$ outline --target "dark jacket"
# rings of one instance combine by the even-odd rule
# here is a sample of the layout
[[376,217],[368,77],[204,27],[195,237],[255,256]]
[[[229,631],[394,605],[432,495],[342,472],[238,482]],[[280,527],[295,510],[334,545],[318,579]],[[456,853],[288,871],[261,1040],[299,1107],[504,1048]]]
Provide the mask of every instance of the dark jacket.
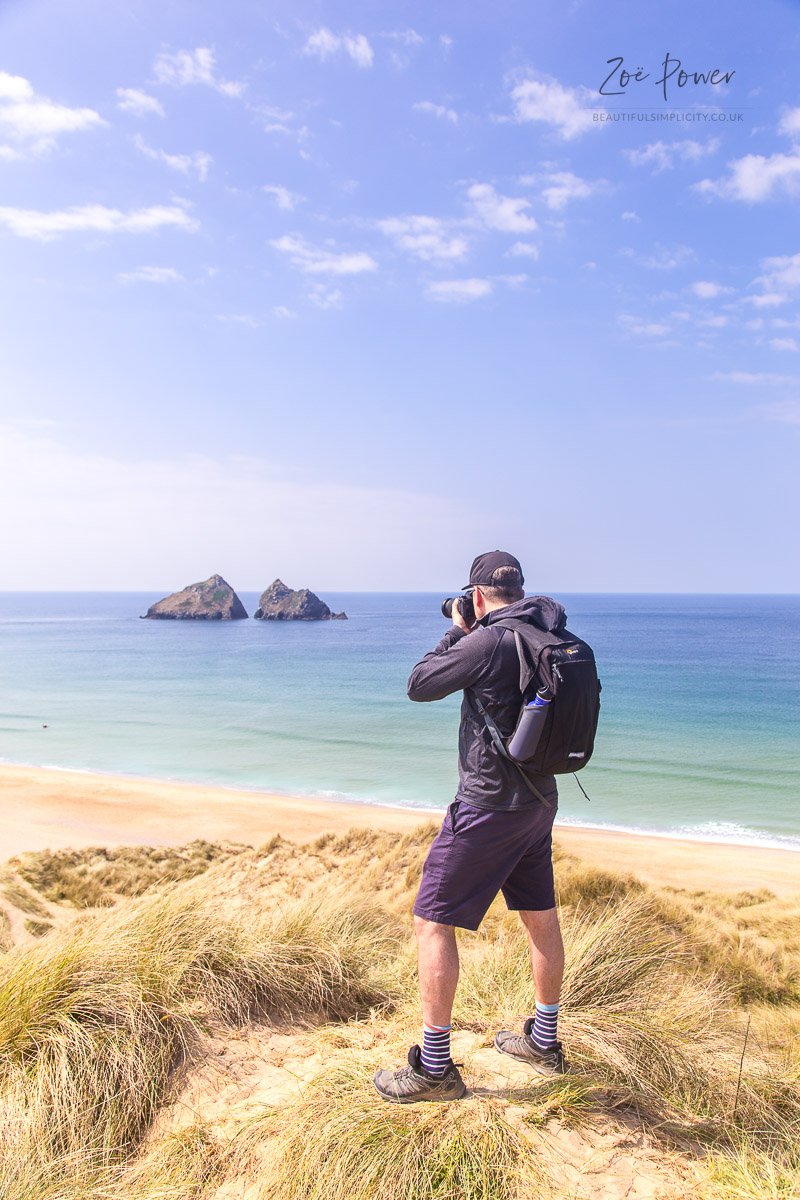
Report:
[[[494,626],[494,622],[510,617],[535,618],[541,610],[542,598],[527,598],[488,613],[469,635],[453,626],[439,644],[414,667],[408,682],[408,695],[411,700],[425,702],[438,700],[461,689],[469,689],[477,695],[504,735],[512,733],[518,717],[522,700],[519,684],[519,661],[512,631]],[[465,690],[459,733],[459,784],[455,798],[477,807],[488,809],[515,809],[541,803],[527,786],[518,768],[499,753],[492,741],[483,719],[472,702],[470,692]],[[530,775],[534,784],[555,807],[557,796],[554,776]]]

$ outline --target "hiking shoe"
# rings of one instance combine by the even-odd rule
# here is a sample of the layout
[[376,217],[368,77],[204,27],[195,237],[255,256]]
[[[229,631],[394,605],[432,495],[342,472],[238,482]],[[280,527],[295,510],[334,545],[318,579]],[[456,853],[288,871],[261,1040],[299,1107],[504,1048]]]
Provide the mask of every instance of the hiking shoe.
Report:
[[526,1063],[539,1073],[548,1076],[562,1075],[569,1072],[569,1066],[564,1057],[561,1043],[557,1041],[545,1050],[541,1049],[532,1041],[530,1034],[534,1021],[532,1017],[525,1021],[523,1035],[504,1030],[499,1031],[494,1040],[495,1048],[500,1052]]
[[387,1069],[379,1069],[374,1076],[374,1085],[380,1096],[388,1101],[396,1103],[412,1103],[420,1101],[447,1101],[459,1099],[465,1095],[467,1089],[455,1064],[451,1061],[444,1076],[432,1075],[425,1070],[421,1062],[421,1051],[419,1045],[413,1045],[408,1054],[408,1066],[394,1072]]

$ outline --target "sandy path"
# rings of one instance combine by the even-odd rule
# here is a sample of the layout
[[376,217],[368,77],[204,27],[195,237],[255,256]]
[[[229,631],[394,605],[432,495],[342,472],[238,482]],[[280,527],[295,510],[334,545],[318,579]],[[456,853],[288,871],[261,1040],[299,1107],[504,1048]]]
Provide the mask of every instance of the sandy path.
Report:
[[[181,783],[0,764],[0,861],[25,850],[124,844],[180,844],[195,838],[238,841],[258,846],[277,833],[300,843],[328,831],[339,832],[358,825],[405,833],[434,815],[410,810]],[[800,854],[787,851],[560,827],[557,836],[564,849],[603,868],[630,872],[648,882],[677,887],[737,891],[767,887],[780,896],[800,892]]]

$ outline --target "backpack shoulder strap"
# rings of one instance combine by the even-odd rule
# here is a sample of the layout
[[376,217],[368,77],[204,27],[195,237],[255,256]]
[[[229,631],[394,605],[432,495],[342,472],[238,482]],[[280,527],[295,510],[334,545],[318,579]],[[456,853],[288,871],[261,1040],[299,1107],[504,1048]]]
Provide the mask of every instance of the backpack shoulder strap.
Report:
[[559,641],[559,637],[529,622],[513,618],[506,618],[492,623],[492,627],[498,627],[513,632],[520,668],[520,690],[524,695],[536,675],[542,649],[547,646],[551,646]]

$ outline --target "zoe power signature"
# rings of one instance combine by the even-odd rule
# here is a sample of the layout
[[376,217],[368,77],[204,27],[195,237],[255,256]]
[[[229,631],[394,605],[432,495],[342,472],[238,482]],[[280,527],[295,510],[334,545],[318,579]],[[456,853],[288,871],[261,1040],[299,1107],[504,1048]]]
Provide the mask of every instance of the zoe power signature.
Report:
[[[654,85],[660,87],[665,101],[669,99],[668,86],[676,86],[682,88],[688,85],[710,84],[715,86],[724,83],[730,83],[736,70],[722,71],[718,67],[705,71],[689,72],[683,69],[681,59],[671,56],[668,51],[660,67],[661,75],[653,81]],[[613,67],[599,88],[600,95],[625,95],[629,86],[643,82],[651,77],[649,72],[645,72],[642,67],[637,67],[635,71],[630,71],[624,67],[624,56],[616,56],[605,61]]]

